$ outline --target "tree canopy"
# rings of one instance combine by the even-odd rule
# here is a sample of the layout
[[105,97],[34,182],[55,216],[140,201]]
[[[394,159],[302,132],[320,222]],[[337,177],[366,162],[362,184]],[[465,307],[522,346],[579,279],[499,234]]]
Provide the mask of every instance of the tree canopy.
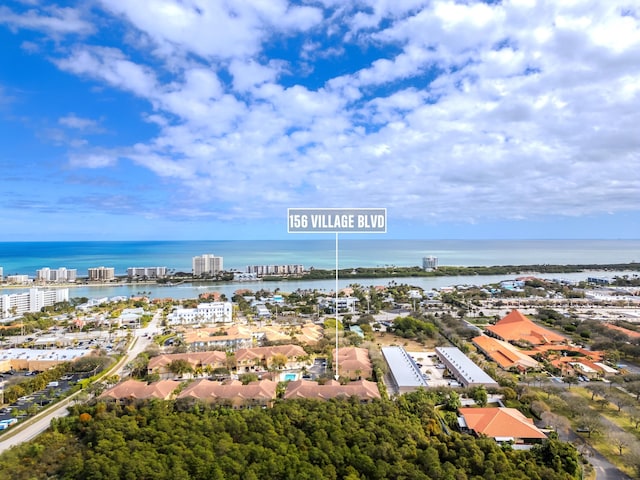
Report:
[[0,477],[19,480],[53,478],[76,479],[329,479],[347,478],[356,479],[502,479],[561,480],[579,478],[577,455],[572,447],[554,442],[531,451],[519,451],[501,447],[492,440],[454,433],[444,434],[430,395],[419,392],[394,401],[382,401],[364,404],[354,398],[327,401],[301,400],[278,402],[273,408],[237,410],[191,403],[155,401],[127,407],[101,403],[91,406],[78,405],[72,408],[69,416],[54,421],[49,432],[0,456]]

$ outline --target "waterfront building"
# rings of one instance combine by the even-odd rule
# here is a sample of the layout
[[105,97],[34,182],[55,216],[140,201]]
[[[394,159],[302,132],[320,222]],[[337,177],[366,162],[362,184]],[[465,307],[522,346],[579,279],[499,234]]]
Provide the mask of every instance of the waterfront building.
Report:
[[303,265],[297,264],[291,264],[287,265],[251,265],[246,267],[246,273],[255,274],[258,276],[281,275],[294,275],[303,274],[305,270]]
[[168,315],[167,320],[170,325],[181,325],[205,323],[228,323],[232,322],[232,302],[212,302],[210,303],[201,303],[195,308],[178,308]]
[[0,267],[0,282],[3,282],[3,267]]
[[7,283],[12,284],[20,285],[24,285],[30,283],[32,279],[29,279],[28,275],[8,275],[6,278]]
[[127,274],[128,278],[133,279],[152,279],[163,278],[167,276],[167,267],[131,267],[127,269]]
[[69,301],[69,289],[51,289],[51,290],[32,288],[28,292],[22,293],[0,295],[0,318],[6,318],[10,316],[21,315],[28,312],[39,312],[42,308],[53,305],[60,302]]
[[102,266],[98,267],[88,268],[88,281],[113,281],[115,278],[115,271],[114,267],[107,267]]
[[223,271],[223,257],[219,257],[212,254],[205,254],[200,256],[196,256],[192,258],[192,272],[195,277],[202,276],[214,276]]
[[427,271],[432,271],[437,269],[438,263],[438,258],[433,256],[426,256],[428,257],[423,257],[423,269]]
[[61,267],[57,269],[51,269],[46,267],[36,271],[36,280],[42,282],[71,283],[75,282],[77,278],[77,269],[68,269],[64,267]]

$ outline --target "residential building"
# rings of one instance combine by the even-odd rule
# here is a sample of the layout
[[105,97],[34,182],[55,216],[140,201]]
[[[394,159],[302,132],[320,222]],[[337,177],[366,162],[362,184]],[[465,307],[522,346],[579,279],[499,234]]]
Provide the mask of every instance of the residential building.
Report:
[[438,265],[438,258],[433,256],[426,256],[428,257],[423,257],[423,269],[427,271],[432,271],[437,269]]
[[199,352],[161,355],[151,358],[148,364],[148,374],[158,374],[162,378],[173,377],[174,375],[170,370],[171,363],[177,360],[183,360],[187,362],[194,372],[199,369],[205,370],[214,370],[218,368],[227,368],[227,354],[223,351],[207,351],[205,352]]
[[419,368],[416,363],[403,347],[395,346],[388,346],[381,349],[383,357],[389,368],[389,374],[393,389],[395,394],[401,394],[414,391],[420,388],[427,388],[428,385]]
[[465,433],[489,437],[500,443],[512,443],[515,449],[526,449],[547,438],[545,434],[535,426],[533,420],[526,417],[518,410],[513,408],[499,407],[477,408],[470,407],[459,409],[458,422],[461,430]]
[[184,341],[192,350],[215,349],[219,349],[233,351],[240,348],[251,348],[254,344],[254,336],[252,332],[244,327],[234,326],[221,333],[220,327],[212,328],[200,328],[188,331],[183,334]]
[[77,269],[68,269],[64,267],[61,267],[57,269],[50,269],[46,267],[42,269],[36,271],[36,279],[42,281],[46,282],[67,283],[74,283],[77,279]]
[[167,276],[167,267],[131,267],[127,269],[127,277],[131,279],[154,279],[163,278]]
[[114,267],[107,267],[102,266],[98,267],[93,267],[88,269],[88,281],[102,281],[107,282],[115,280],[115,271]]
[[181,381],[167,380],[163,380],[148,384],[146,382],[135,380],[126,380],[103,392],[98,398],[105,400],[110,400],[130,402],[137,400],[156,399],[167,400],[175,398],[175,392],[180,385]]
[[281,275],[294,275],[303,274],[305,270],[303,265],[295,264],[291,264],[289,265],[252,265],[246,267],[246,273],[250,274],[254,274],[258,276]]
[[3,282],[4,281],[3,272],[3,267],[0,267],[0,282]]
[[372,378],[373,374],[372,364],[370,360],[368,350],[364,348],[354,347],[346,347],[338,349],[338,356],[334,348],[332,353],[334,361],[334,371],[336,371],[335,365],[337,360],[338,367],[337,372],[341,377],[348,378],[352,380],[363,378]]
[[12,284],[20,285],[24,285],[30,283],[31,283],[31,279],[29,279],[28,275],[24,275],[20,274],[22,275],[8,275],[6,278],[7,283]]
[[199,379],[188,385],[178,396],[179,400],[190,399],[229,406],[235,409],[250,407],[271,407],[276,397],[277,389],[277,382],[265,379],[244,385],[239,380],[234,380],[223,382],[218,382],[205,379]]
[[435,351],[438,358],[460,385],[465,388],[477,386],[493,387],[497,388],[499,386],[497,382],[486,373],[462,352],[462,351],[455,347],[436,347]]
[[214,276],[223,271],[223,257],[218,257],[212,254],[205,254],[201,256],[196,256],[192,258],[192,272],[194,277],[205,276]]
[[[303,348],[297,345],[279,345],[277,346],[271,346],[240,349],[236,350],[235,355],[236,365],[238,373],[242,373],[254,371],[262,371],[274,368],[288,370],[301,368],[307,365],[309,356]],[[280,360],[284,361],[280,364]]]
[[60,302],[69,301],[69,288],[53,289],[43,289],[31,288],[28,292],[22,293],[0,295],[0,318],[5,318],[10,316],[19,315],[29,312],[39,312],[44,307],[51,306]]
[[177,308],[167,316],[167,320],[170,325],[181,325],[207,323],[231,323],[233,318],[233,309],[232,302],[211,302],[209,303],[201,303],[195,308]]
[[313,381],[303,380],[295,380],[288,382],[284,396],[285,399],[296,399],[300,398],[326,400],[339,397],[348,398],[354,396],[359,398],[361,402],[368,402],[380,398],[380,394],[377,383],[365,380],[360,380],[342,385],[337,380],[331,380],[322,385]]
[[[337,301],[338,303],[338,309],[339,313],[355,313],[356,311],[359,300],[357,297],[344,296],[342,297],[338,297]],[[319,309],[331,308],[335,312],[336,297],[318,297]]]
[[558,344],[566,342],[566,338],[550,330],[544,328],[536,324],[520,312],[514,309],[506,316],[493,325],[486,326],[486,333],[501,340],[512,342],[524,342],[533,345],[554,344]]

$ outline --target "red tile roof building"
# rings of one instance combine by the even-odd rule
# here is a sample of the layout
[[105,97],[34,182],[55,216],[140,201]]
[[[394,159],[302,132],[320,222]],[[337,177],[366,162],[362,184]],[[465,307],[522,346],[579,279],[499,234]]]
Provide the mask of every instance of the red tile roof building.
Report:
[[512,441],[516,444],[531,444],[536,443],[546,438],[545,434],[535,426],[533,420],[526,417],[519,411],[513,408],[496,407],[478,408],[468,407],[470,408],[460,408],[459,412],[462,418],[461,425],[464,430],[468,430],[478,436],[485,436],[493,438],[497,441]]
[[536,324],[517,310],[513,310],[506,316],[495,324],[486,327],[486,332],[491,335],[501,340],[511,342],[524,341],[534,345],[551,344],[557,344],[566,342],[566,338],[550,330],[544,328]]
[[189,385],[179,394],[178,399],[195,399],[206,402],[227,405],[236,408],[241,408],[251,406],[258,406],[271,407],[276,397],[277,382],[270,380],[262,380],[243,385],[240,381],[236,380],[224,382],[211,381],[207,379],[201,379],[195,381]]
[[154,398],[155,399],[168,400],[173,398],[175,390],[178,388],[181,382],[172,380],[163,380],[149,384],[145,382],[136,380],[127,380],[118,384],[102,393],[98,398],[105,399],[110,399],[118,401],[127,400],[141,400]]
[[511,368],[516,368],[519,370],[535,369],[539,368],[539,363],[529,356],[519,351],[512,345],[507,342],[484,335],[480,335],[471,340],[477,348],[488,357],[499,365],[503,369],[507,370]]
[[[338,371],[339,375],[353,380],[361,378],[371,378],[373,374],[372,364],[370,360],[368,350],[364,348],[352,347],[338,348]],[[335,372],[336,354],[335,348],[332,353],[334,361],[334,370]]]
[[302,380],[288,382],[284,398],[291,399],[301,398],[327,400],[332,398],[357,396],[362,401],[369,401],[380,398],[380,394],[376,383],[365,380],[360,380],[343,385],[333,379],[322,385],[312,381]]

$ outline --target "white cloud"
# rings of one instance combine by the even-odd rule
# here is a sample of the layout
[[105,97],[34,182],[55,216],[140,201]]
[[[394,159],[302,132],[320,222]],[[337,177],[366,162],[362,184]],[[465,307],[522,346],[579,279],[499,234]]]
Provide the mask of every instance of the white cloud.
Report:
[[73,8],[52,6],[43,6],[39,9],[35,8],[22,12],[18,13],[6,6],[0,6],[0,24],[7,24],[10,28],[17,29],[26,29],[42,31],[52,34],[88,34],[93,31],[93,27],[90,22],[83,19],[81,11]]
[[64,126],[80,130],[89,130],[97,128],[97,122],[91,119],[79,117],[72,113],[58,119],[58,123]]
[[[140,116],[157,126],[158,135],[112,154],[103,152],[71,158],[71,165],[95,168],[114,166],[117,157],[126,157],[175,186],[176,209],[197,216],[211,209],[228,216],[277,214],[290,205],[344,206],[356,203],[387,206],[396,217],[474,220],[486,218],[519,218],[552,214],[570,215],[637,209],[635,194],[640,188],[640,138],[636,133],[640,118],[640,28],[637,16],[620,15],[625,2],[574,2],[506,0],[500,3],[438,1],[400,1],[320,2],[327,8],[293,6],[283,0],[253,2],[187,1],[126,2],[101,0],[105,10],[122,21],[127,31],[121,43],[72,44],[55,63],[63,70],[130,93],[148,101],[148,110]],[[81,117],[60,122],[80,129]]]

